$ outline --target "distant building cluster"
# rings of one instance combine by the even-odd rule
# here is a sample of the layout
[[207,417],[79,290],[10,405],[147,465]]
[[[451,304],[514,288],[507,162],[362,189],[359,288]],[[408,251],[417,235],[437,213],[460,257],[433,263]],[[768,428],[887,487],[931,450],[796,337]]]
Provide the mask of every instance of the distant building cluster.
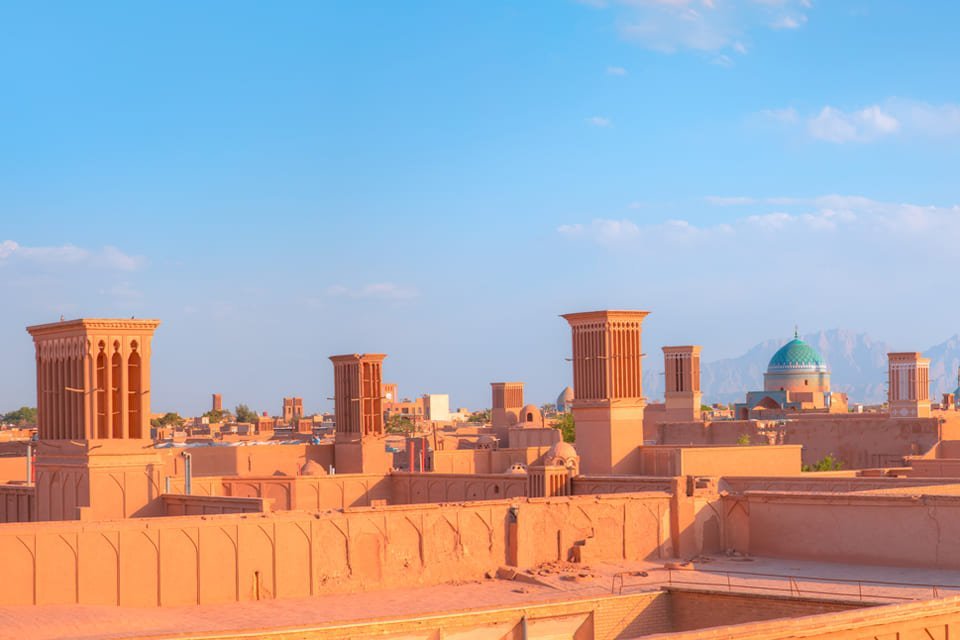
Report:
[[[648,402],[643,387],[643,311],[600,310],[563,315],[569,326],[572,385],[544,408],[527,401],[523,382],[490,382],[490,411],[451,410],[448,395],[428,393],[403,400],[396,383],[384,382],[385,353],[332,355],[334,413],[307,415],[301,396],[282,397],[277,415],[224,411],[222,395],[213,393],[210,412],[189,418],[151,412],[153,336],[159,320],[89,318],[32,326],[37,396],[36,438],[0,439],[0,553],[5,569],[0,588],[1,622],[57,636],[55,613],[98,604],[96,619],[76,615],[69,632],[94,637],[109,625],[112,635],[163,634],[128,609],[163,608],[171,615],[186,609],[220,637],[290,635],[289,615],[312,615],[304,599],[317,599],[325,618],[307,620],[310,637],[432,637],[713,638],[942,637],[960,622],[960,610],[943,579],[960,568],[960,539],[948,533],[960,517],[960,388],[935,404],[929,396],[929,361],[916,352],[889,353],[887,407],[850,412],[846,396],[831,391],[830,370],[815,348],[796,337],[773,354],[761,389],[730,408],[702,404],[699,345],[664,346],[665,391],[663,401]],[[263,616],[251,630],[249,602],[300,598],[285,609],[258,604]],[[330,598],[363,591],[363,612],[331,604]],[[31,434],[29,425],[1,433]]]

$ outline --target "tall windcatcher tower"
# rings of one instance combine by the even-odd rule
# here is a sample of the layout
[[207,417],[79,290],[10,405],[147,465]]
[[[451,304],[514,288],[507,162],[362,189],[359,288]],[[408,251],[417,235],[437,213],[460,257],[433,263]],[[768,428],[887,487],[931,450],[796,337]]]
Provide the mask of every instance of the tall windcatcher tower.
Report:
[[80,519],[89,514],[102,519],[153,514],[161,509],[157,499],[160,493],[159,464],[149,432],[151,342],[159,320],[83,318],[27,327],[35,342],[37,374],[38,440],[36,475],[39,520]]
[[643,444],[643,419],[645,403],[642,391],[642,368],[641,325],[648,312],[604,310],[563,315],[572,329],[574,396],[572,405],[576,429],[577,449],[580,455],[580,471],[585,474],[635,473],[639,466],[639,446]]
[[930,359],[923,358],[920,352],[898,352],[888,354],[888,404],[891,417],[929,417],[931,413],[929,370]]
[[334,369],[336,437],[335,442],[336,471],[340,473],[380,472],[390,471],[392,461],[385,450],[382,367],[385,354],[353,354],[330,356]]
[[492,382],[491,387],[492,397],[491,422],[493,428],[500,429],[513,426],[520,422],[520,415],[524,402],[524,384],[520,382]]
[[700,357],[701,347],[696,345],[689,346],[663,346],[665,379],[665,406],[668,421],[695,421],[700,419],[702,396],[700,385]]

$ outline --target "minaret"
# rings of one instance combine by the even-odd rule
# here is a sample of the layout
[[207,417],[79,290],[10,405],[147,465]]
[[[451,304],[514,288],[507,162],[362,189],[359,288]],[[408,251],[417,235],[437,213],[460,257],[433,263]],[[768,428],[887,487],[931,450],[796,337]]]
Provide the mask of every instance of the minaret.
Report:
[[643,419],[645,403],[642,392],[642,368],[641,325],[648,312],[604,310],[563,315],[572,329],[574,393],[573,410],[576,432],[576,446],[580,456],[580,471],[584,474],[630,474],[639,471],[639,448],[643,443]]
[[37,496],[37,516],[39,520],[110,519],[163,514],[160,498],[160,465],[149,432],[151,341],[159,320],[83,318],[27,327],[35,342],[37,371],[38,445],[36,472]]

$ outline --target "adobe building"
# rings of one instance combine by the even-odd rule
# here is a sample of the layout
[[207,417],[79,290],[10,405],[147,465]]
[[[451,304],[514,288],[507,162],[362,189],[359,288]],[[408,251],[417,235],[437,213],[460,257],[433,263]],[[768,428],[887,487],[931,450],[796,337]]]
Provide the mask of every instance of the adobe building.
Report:
[[577,433],[581,472],[587,474],[629,473],[639,467],[639,448],[643,443],[643,425],[645,402],[642,391],[642,368],[641,325],[649,311],[615,311],[605,310],[562,315],[571,326],[574,390],[575,396],[572,407]]
[[[577,445],[555,442],[550,447],[500,448],[481,432],[486,447],[475,451],[433,451],[472,468],[440,468],[425,463],[425,441],[412,473],[384,466],[382,354],[333,355],[336,419],[334,443],[164,448],[144,437],[144,417],[149,414],[150,339],[158,321],[84,319],[29,328],[37,346],[37,389],[41,413],[36,485],[28,482],[30,458],[0,459],[0,555],[5,566],[0,588],[0,625],[12,637],[118,636],[162,638],[194,636],[285,638],[294,633],[322,640],[350,637],[601,638],[789,638],[948,638],[960,625],[960,540],[945,533],[960,527],[960,429],[945,421],[934,445],[900,467],[828,473],[800,473],[801,445],[717,446],[642,443],[644,404],[640,384],[642,311],[601,311],[564,316],[572,328]],[[686,412],[697,389],[696,368],[678,366],[670,389]],[[803,412],[807,432],[821,419],[835,432],[838,416]],[[938,417],[893,419],[906,434]],[[520,406],[516,424],[537,424],[533,405]],[[509,434],[538,432],[540,427],[513,426]],[[160,481],[155,500],[143,492]],[[858,438],[881,452],[883,442]]]
[[421,396],[412,401],[408,399],[401,399],[397,384],[393,383],[384,383],[382,392],[384,415],[385,420],[389,420],[392,416],[401,416],[407,418],[415,425],[420,425],[425,418],[425,398]]
[[282,403],[282,417],[285,424],[294,425],[297,420],[303,417],[303,400],[299,397],[284,397]]
[[492,401],[491,418],[492,425],[495,430],[503,430],[519,423],[521,410],[524,405],[524,386],[522,382],[491,382]]
[[400,400],[398,393],[398,385],[395,383],[384,383],[382,393],[385,404],[396,402]]
[[388,472],[392,466],[392,457],[386,453],[382,388],[382,365],[385,354],[352,354],[329,357],[334,367],[335,407],[335,447],[336,469],[341,473]]
[[931,413],[929,370],[930,361],[917,352],[888,353],[889,382],[888,387],[888,405],[891,417],[929,417]]
[[35,344],[38,411],[38,440],[36,464],[37,519],[45,520],[106,519],[160,514],[160,463],[150,438],[150,375],[151,341],[159,320],[84,318],[28,327]]
[[663,348],[665,373],[665,401],[666,419],[674,421],[700,420],[702,400],[702,393],[700,389],[700,346],[668,346]]
[[222,394],[213,393],[212,396],[212,411],[217,412],[222,411]]
[[764,375],[764,390],[747,392],[746,402],[735,405],[735,415],[739,420],[758,419],[775,419],[785,417],[792,413],[805,412],[822,412],[843,414],[849,410],[846,394],[832,392],[830,386],[830,373],[827,364],[815,348],[801,339],[795,330],[793,339],[781,347],[773,356]]
[[423,398],[424,414],[427,420],[437,422],[445,422],[450,420],[449,396],[446,394],[424,394]]

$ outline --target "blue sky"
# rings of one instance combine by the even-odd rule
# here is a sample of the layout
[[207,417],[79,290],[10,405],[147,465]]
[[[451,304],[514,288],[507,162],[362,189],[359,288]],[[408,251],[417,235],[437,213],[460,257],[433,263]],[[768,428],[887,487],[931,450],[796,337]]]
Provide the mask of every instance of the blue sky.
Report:
[[448,391],[453,405],[486,406],[490,380],[524,379],[531,401],[550,401],[569,380],[569,331],[557,314],[599,308],[645,308],[647,366],[658,366],[660,344],[700,343],[706,360],[737,355],[762,339],[833,327],[864,330],[903,349],[923,349],[957,332],[956,261],[960,244],[957,175],[960,156],[960,56],[953,29],[960,12],[952,3],[773,0],[491,1],[479,2],[332,2],[4,3],[0,8],[0,295],[0,410],[34,402],[32,346],[23,326],[82,315],[161,318],[154,349],[153,408],[191,414],[205,409],[211,391],[275,414],[283,394],[302,395],[309,411],[331,408],[331,353],[386,351],[386,374],[406,395]]

